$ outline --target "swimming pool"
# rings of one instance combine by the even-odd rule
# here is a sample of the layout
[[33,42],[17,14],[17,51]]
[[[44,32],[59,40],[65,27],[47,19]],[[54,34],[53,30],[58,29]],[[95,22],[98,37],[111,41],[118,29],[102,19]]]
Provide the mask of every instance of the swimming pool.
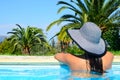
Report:
[[120,73],[120,65],[118,62],[117,64],[113,64],[111,69],[106,72],[104,76],[96,77],[83,78],[75,77],[71,76],[71,73],[67,65],[62,64],[60,65],[43,65],[45,64],[39,65],[0,65],[0,80],[119,80],[120,78],[119,79]]

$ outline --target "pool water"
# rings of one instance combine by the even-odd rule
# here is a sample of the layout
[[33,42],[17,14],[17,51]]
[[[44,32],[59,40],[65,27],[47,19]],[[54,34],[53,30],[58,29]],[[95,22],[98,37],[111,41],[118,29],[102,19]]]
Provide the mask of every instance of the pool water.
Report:
[[70,71],[68,66],[63,64],[59,65],[0,65],[0,80],[120,80],[119,75],[120,77],[120,64],[113,64],[111,69],[107,71],[108,72],[104,74],[104,76],[95,77],[91,77],[83,78],[71,76],[71,71]]

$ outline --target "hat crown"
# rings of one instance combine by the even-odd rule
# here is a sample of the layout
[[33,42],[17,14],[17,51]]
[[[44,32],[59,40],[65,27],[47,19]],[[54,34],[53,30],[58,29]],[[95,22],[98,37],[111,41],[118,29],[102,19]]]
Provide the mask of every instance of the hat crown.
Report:
[[88,41],[92,42],[93,43],[97,43],[95,44],[99,43],[101,36],[101,31],[99,27],[95,24],[91,22],[88,22],[86,23],[81,27],[80,32],[83,37]]

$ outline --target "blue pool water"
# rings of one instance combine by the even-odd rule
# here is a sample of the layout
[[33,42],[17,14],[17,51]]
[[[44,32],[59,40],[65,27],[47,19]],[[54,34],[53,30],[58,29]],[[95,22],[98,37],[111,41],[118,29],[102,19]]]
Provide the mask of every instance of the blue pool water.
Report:
[[53,64],[55,65],[0,65],[0,80],[120,80],[120,64],[113,64],[111,69],[107,71],[107,74],[106,72],[103,76],[95,77],[89,77],[85,78],[75,77],[71,76],[71,72],[68,67],[68,66],[61,64],[63,65],[57,65]]

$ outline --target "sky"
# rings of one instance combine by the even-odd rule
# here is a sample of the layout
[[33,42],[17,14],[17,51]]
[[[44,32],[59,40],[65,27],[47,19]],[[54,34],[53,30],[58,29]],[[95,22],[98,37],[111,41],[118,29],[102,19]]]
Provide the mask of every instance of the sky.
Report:
[[56,5],[59,0],[0,0],[0,35],[8,36],[7,32],[9,32],[13,30],[11,29],[18,27],[14,24],[18,24],[25,28],[28,26],[33,26],[43,29],[43,31],[47,37],[48,39],[52,37],[52,36],[56,34],[55,33],[59,31],[59,30],[58,26],[54,26],[50,31],[46,32],[46,28],[49,24],[55,20],[59,19],[61,15],[59,14],[57,14],[57,12],[60,7],[61,6]]

